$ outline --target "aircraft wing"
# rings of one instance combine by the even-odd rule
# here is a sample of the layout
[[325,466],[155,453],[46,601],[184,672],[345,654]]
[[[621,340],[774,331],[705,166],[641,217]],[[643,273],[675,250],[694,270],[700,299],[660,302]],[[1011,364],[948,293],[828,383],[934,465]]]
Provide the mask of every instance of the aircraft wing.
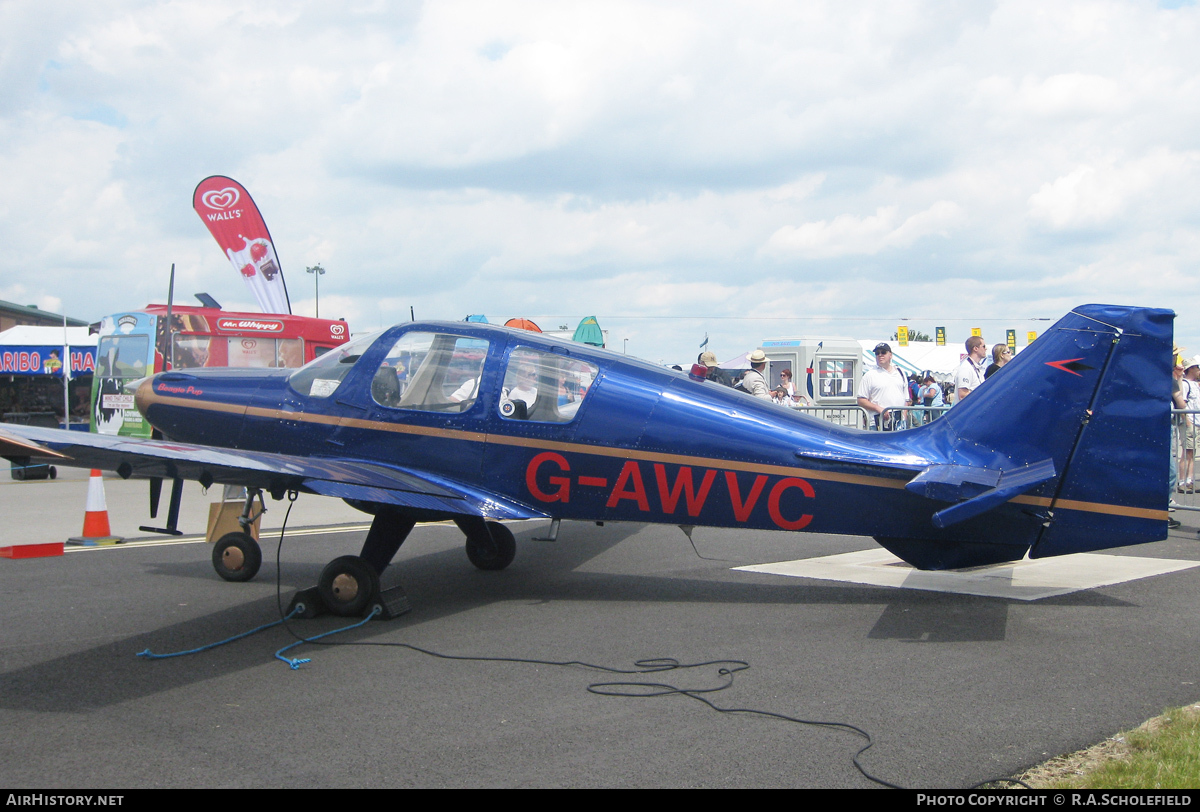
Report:
[[177,478],[200,481],[206,487],[214,483],[250,486],[276,493],[289,490],[490,519],[543,518],[547,515],[526,505],[479,488],[414,469],[374,462],[237,450],[159,440],[145,440],[26,426],[6,425],[0,429],[0,457],[51,457],[59,464],[116,471],[122,476]]

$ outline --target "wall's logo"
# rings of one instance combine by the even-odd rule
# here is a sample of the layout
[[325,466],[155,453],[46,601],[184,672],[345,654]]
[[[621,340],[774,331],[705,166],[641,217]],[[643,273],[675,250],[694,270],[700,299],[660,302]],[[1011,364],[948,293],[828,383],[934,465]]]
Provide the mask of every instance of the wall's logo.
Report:
[[334,324],[330,326],[330,332],[332,336],[339,337],[343,336],[345,331],[345,326],[342,324]]
[[202,202],[208,207],[214,209],[228,209],[236,205],[240,197],[238,190],[233,187],[229,187],[219,190],[210,190],[204,193],[201,197]]

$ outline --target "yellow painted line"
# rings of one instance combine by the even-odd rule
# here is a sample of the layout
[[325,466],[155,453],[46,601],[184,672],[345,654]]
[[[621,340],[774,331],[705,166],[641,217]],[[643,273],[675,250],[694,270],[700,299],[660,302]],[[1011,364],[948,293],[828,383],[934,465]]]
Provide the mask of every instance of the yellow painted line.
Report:
[[[205,543],[207,539],[203,536],[164,537],[160,539],[156,538],[140,539],[118,543],[82,546],[66,545],[63,552],[68,553],[164,546]],[[286,537],[300,536],[333,535],[343,533],[355,533],[369,531],[370,523],[359,525],[347,525],[303,528],[287,531]],[[278,528],[271,528],[260,533],[260,542],[278,536]],[[536,521],[547,521],[543,519],[520,519],[518,520],[504,520],[502,524],[515,524]],[[452,520],[423,523],[419,526],[433,526],[454,524]]]
[[[165,536],[161,539],[155,538],[133,540],[115,544],[88,546],[67,545],[64,552],[69,553],[165,546],[204,543],[207,539],[203,536]],[[305,528],[286,531],[286,537],[321,535],[364,532],[370,529],[370,524],[357,525]],[[268,540],[273,535],[278,537],[278,528],[265,530],[260,533],[260,540]]]

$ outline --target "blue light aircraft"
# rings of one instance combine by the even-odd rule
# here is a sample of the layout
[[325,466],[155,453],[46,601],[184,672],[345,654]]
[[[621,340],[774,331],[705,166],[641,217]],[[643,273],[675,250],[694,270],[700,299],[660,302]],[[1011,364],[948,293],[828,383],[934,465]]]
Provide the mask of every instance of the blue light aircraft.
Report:
[[[379,577],[416,522],[454,520],[466,536],[466,554],[480,569],[501,570],[515,558],[515,538],[500,520],[548,518],[555,538],[560,520],[627,521],[873,536],[881,545],[919,569],[962,568],[1163,540],[1167,529],[1172,311],[1089,304],[1073,310],[945,416],[912,430],[880,434],[834,425],[702,379],[701,370],[681,374],[600,349],[518,330],[467,322],[403,324],[347,343],[297,370],[197,369],[159,373],[136,389],[136,407],[165,439],[139,440],[11,425],[0,430],[0,454],[11,459],[31,457],[151,479],[153,514],[163,478],[174,480],[169,530],[174,526],[182,480],[243,485],[250,489],[243,520],[264,491],[278,499],[293,491],[338,497],[375,516],[359,556],[342,556],[325,567],[317,586],[322,601],[338,615],[363,614],[379,597]],[[233,533],[216,544],[213,566],[228,581],[253,578],[262,557],[257,544],[245,533]]]

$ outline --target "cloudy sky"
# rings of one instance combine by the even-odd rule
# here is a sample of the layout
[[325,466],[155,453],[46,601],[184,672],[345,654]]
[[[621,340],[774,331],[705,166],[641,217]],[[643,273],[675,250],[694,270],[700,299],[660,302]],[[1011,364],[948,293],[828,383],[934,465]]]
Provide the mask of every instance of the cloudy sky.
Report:
[[345,317],[356,332],[409,318],[530,317],[548,329],[596,314],[616,347],[655,361],[689,363],[706,333],[723,359],[781,334],[887,338],[901,321],[929,333],[941,325],[959,343],[978,325],[991,343],[1006,329],[1043,329],[1076,304],[1096,301],[1174,308],[1177,341],[1200,354],[1200,9],[1192,2],[695,2],[222,2],[0,2],[0,298],[89,319],[166,298],[169,267],[177,264],[179,297],[206,290],[228,308],[254,309],[253,300],[191,207],[192,189],[206,175],[227,174],[247,185],[272,231],[297,314],[313,313],[311,264],[322,263],[321,314]]

